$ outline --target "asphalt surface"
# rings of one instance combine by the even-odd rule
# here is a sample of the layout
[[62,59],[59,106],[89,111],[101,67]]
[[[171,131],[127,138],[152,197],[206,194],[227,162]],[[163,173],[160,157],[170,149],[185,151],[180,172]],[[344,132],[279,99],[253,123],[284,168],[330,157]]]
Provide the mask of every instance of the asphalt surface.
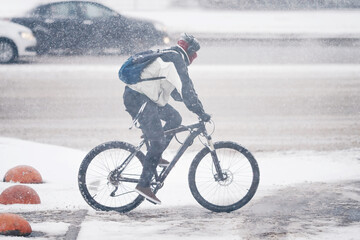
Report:
[[[279,41],[273,43],[213,42],[205,44],[194,65],[190,67],[190,73],[205,110],[211,114],[216,125],[215,140],[231,140],[239,142],[253,151],[296,150],[323,150],[346,149],[360,146],[358,134],[360,127],[360,86],[358,65],[360,57],[360,48],[351,46],[346,42],[339,45],[319,44],[319,42],[284,42],[283,47]],[[129,131],[130,118],[124,110],[122,102],[123,85],[117,78],[117,71],[127,56],[109,55],[100,56],[45,56],[27,60],[18,64],[0,66],[0,131],[2,136],[17,138],[87,150],[104,141],[119,139],[137,143],[140,131]],[[196,116],[191,113],[181,104],[171,102],[183,114],[183,124],[196,122]]]

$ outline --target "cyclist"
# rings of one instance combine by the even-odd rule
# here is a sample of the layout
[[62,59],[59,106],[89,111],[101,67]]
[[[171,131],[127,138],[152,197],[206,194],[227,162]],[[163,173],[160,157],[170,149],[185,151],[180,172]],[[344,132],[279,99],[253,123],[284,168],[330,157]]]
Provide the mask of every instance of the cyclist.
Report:
[[[188,73],[188,67],[197,56],[197,51],[201,48],[198,40],[191,35],[187,34],[182,34],[176,45],[168,49],[163,50],[163,54],[159,56],[156,60],[146,67],[141,74],[141,79],[150,78],[157,80],[146,81],[142,81],[135,84],[127,85],[124,92],[123,99],[126,110],[134,120],[138,122],[142,131],[149,141],[150,145],[143,164],[143,168],[140,180],[135,189],[135,191],[154,203],[161,204],[161,202],[152,191],[150,187],[150,183],[157,166],[165,167],[170,163],[162,158],[162,154],[170,142],[173,136],[164,137],[164,131],[177,127],[181,124],[182,118],[178,111],[168,104],[171,95],[175,101],[183,101],[187,108],[198,116],[202,121],[210,121],[210,115],[205,112],[202,104],[198,98],[191,80]],[[160,76],[166,78],[158,79],[155,78]],[[161,120],[166,123],[162,126]]]

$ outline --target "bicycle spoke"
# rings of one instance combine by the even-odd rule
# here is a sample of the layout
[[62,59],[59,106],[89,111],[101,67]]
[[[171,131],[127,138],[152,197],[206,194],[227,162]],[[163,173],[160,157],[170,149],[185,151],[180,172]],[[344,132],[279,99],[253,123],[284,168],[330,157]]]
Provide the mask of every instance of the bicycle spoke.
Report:
[[[216,153],[219,163],[221,171],[221,175],[216,171],[211,154],[208,152],[204,155],[197,156],[191,167],[189,177],[190,188],[195,198],[200,204],[209,209],[215,211],[231,211],[240,207],[247,203],[255,193],[258,183],[258,178],[254,178],[254,174],[259,175],[255,159],[251,158],[249,156],[244,155],[245,150],[240,146],[230,142],[222,142],[222,147],[216,147]],[[257,172],[254,173],[254,168]]]
[[122,169],[119,173],[118,169],[128,157],[132,155],[134,150],[130,150],[126,144],[121,142],[109,142],[111,143],[101,145],[97,148],[93,148],[94,154],[88,154],[79,170],[79,185],[81,193],[90,205],[96,209],[106,210],[127,211],[137,206],[142,200],[134,190],[140,176],[142,169],[142,163],[135,155],[126,166],[122,167]]

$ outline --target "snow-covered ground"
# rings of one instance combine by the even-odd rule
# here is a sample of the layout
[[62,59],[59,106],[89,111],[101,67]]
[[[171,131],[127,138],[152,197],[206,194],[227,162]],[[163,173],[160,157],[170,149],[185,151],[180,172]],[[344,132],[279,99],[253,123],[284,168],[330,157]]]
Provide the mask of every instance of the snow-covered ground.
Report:
[[[188,153],[169,176],[164,187],[157,195],[164,203],[160,206],[155,206],[145,201],[133,214],[124,215],[116,213],[107,213],[103,215],[91,209],[82,198],[77,187],[77,173],[80,163],[86,153],[78,150],[8,138],[0,138],[0,158],[1,164],[0,177],[4,176],[7,170],[18,165],[30,165],[36,168],[43,176],[44,184],[28,185],[36,190],[40,197],[42,203],[38,205],[0,205],[0,212],[13,212],[29,216],[34,234],[32,239],[54,238],[65,235],[69,230],[70,224],[62,219],[39,222],[30,217],[37,212],[51,213],[55,211],[64,211],[77,212],[83,210],[88,210],[87,215],[81,224],[78,239],[118,239],[121,235],[126,239],[140,239],[147,235],[146,239],[170,238],[174,239],[217,239],[221,236],[226,236],[230,239],[242,239],[241,229],[237,228],[238,222],[227,221],[223,214],[213,215],[199,205],[192,197],[187,185],[187,171],[194,153]],[[255,155],[259,163],[261,174],[261,182],[257,193],[252,201],[256,201],[271,195],[274,191],[299,184],[307,184],[315,182],[324,183],[331,183],[347,181],[359,181],[360,164],[359,160],[360,148],[345,151],[323,152],[304,151],[278,152],[263,152]],[[227,225],[219,231],[196,231],[180,234],[186,227],[182,226],[184,217],[191,226],[199,222],[195,219],[188,219],[184,216],[170,221],[161,221],[161,217],[166,217],[193,214],[197,212],[196,216],[208,215],[208,217],[223,219]],[[354,239],[359,233],[359,224],[345,227],[329,226],[323,229],[320,235],[296,235],[300,239],[335,239],[341,233],[341,239]],[[219,222],[208,220],[205,229],[219,229]],[[0,182],[0,191],[15,184]],[[2,236],[0,239],[13,239],[15,238]],[[242,208],[236,212],[241,217]],[[152,224],[151,218],[160,225]],[[257,209],[255,203],[252,208]],[[232,212],[229,217],[233,219]],[[204,229],[202,225],[198,229]],[[179,236],[175,233],[179,230]],[[185,211],[190,208],[189,213]],[[247,209],[247,205],[243,209]]]

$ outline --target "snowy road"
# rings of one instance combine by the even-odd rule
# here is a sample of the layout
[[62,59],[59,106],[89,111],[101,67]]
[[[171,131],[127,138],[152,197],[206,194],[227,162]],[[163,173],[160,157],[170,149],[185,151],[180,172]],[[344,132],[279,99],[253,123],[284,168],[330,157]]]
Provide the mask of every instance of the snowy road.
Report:
[[[190,67],[190,73],[200,97],[207,111],[212,114],[217,128],[215,139],[227,139],[240,142],[254,151],[263,151],[301,149],[321,150],[346,149],[360,146],[359,134],[360,124],[360,69],[357,56],[360,52],[358,48],[352,48],[352,54],[343,53],[342,48],[334,48],[334,52],[318,47],[316,51],[292,52],[288,49],[276,50],[271,47],[265,47],[252,54],[244,54],[240,60],[232,55],[235,63],[230,64],[230,53],[235,51],[241,53],[237,47],[223,48],[219,55],[223,56],[217,64],[213,62],[217,54],[217,47],[202,48],[204,58],[199,57],[199,61]],[[12,137],[88,150],[98,143],[114,139],[128,139],[136,143],[138,135],[137,131],[128,131],[130,119],[122,104],[123,85],[117,78],[117,72],[125,56],[81,57],[76,56],[59,58],[51,57],[40,58],[30,64],[4,65],[0,66],[0,131],[2,136]],[[183,113],[184,123],[191,123],[197,119],[180,104],[173,103]],[[269,54],[274,63],[263,64],[264,57]],[[245,55],[255,60],[250,64],[244,64]],[[326,58],[331,52],[335,58]],[[320,61],[316,62],[310,59],[317,57]],[[347,55],[346,62],[341,54]]]
[[[102,142],[115,139],[137,142],[139,131],[128,131],[130,120],[122,105],[122,85],[115,75],[125,56],[84,57],[70,56],[59,58],[48,56],[24,61],[19,64],[0,66],[0,179],[8,169],[21,164],[32,165],[42,173],[45,184],[30,185],[39,193],[42,203],[36,206],[22,205],[0,205],[0,212],[18,213],[29,221],[33,229],[31,239],[41,240],[48,239],[86,240],[111,239],[182,239],[248,239],[325,240],[332,239],[351,240],[360,238],[360,218],[360,72],[359,15],[357,11],[264,12],[206,11],[185,9],[181,11],[135,12],[127,11],[129,15],[165,21],[171,33],[187,31],[205,36],[233,36],[258,40],[212,42],[203,44],[198,58],[190,71],[200,98],[216,123],[215,140],[231,140],[239,142],[253,152],[259,163],[261,175],[259,189],[250,203],[240,210],[227,214],[214,214],[200,207],[192,197],[187,186],[187,171],[192,158],[201,145],[197,142],[170,175],[158,196],[163,201],[163,206],[154,206],[146,202],[129,214],[95,212],[83,200],[77,187],[77,172],[81,160],[89,149]],[[0,9],[0,16],[15,16],[40,1],[7,0]],[[184,123],[192,123],[197,119],[180,104],[175,105],[183,114]],[[120,1],[101,1],[109,3],[120,12],[125,11]],[[15,184],[0,182],[0,191]],[[172,154],[177,145],[171,145],[165,156]],[[0,236],[1,240],[12,240],[17,238]],[[275,37],[278,41],[263,41]]]
[[[208,112],[212,113],[216,126],[214,140],[231,140],[239,142],[252,151],[259,162],[261,174],[259,190],[252,201],[241,210],[228,214],[215,214],[201,208],[191,196],[187,187],[186,176],[189,164],[195,153],[202,146],[197,142],[176,170],[158,195],[164,206],[153,206],[146,202],[133,212],[123,215],[115,213],[102,213],[91,210],[81,197],[76,185],[76,176],[79,163],[88,150],[99,143],[110,140],[127,140],[136,144],[140,131],[127,130],[131,120],[123,108],[121,96],[123,86],[116,76],[119,66],[125,58],[120,56],[88,57],[41,58],[29,63],[0,66],[0,136],[70,147],[75,150],[0,138],[0,178],[11,166],[30,163],[44,174],[45,184],[33,186],[40,195],[43,203],[39,206],[0,206],[0,212],[10,211],[21,214],[29,220],[33,228],[33,239],[98,239],[160,239],[355,239],[359,236],[360,214],[359,152],[360,148],[360,67],[357,56],[359,50],[349,51],[330,51],[332,58],[327,61],[328,51],[316,48],[317,60],[312,61],[312,51],[297,51],[298,60],[287,55],[293,51],[281,49],[289,53],[273,62],[266,62],[263,57],[275,53],[270,50],[250,56],[250,64],[245,64],[245,56],[231,64],[229,58],[225,57],[222,64],[212,62],[217,49],[213,48],[202,52],[207,58],[191,66],[190,72],[201,100]],[[180,104],[174,104],[183,114],[184,123],[191,123],[197,119]],[[174,143],[165,154],[170,155],[177,147]],[[12,184],[0,183],[1,191]],[[232,56],[229,52],[224,52],[221,56]]]
[[[287,239],[313,239],[319,240],[340,239],[344,240],[357,238],[360,219],[360,209],[359,205],[360,197],[353,192],[360,192],[359,181],[337,183],[309,183],[287,187],[274,192],[272,196],[257,198],[242,210],[231,213],[212,213],[197,206],[188,205],[177,208],[171,207],[156,209],[144,209],[126,214],[109,213],[105,212],[90,213],[84,210],[70,211],[61,211],[57,210],[20,213],[24,218],[29,219],[35,226],[44,222],[63,222],[72,226],[62,233],[48,236],[42,231],[33,231],[32,237],[43,237],[73,239],[75,235],[80,239],[119,239],[119,237],[129,240],[141,237],[145,239],[161,239],[165,237],[173,239]],[[99,231],[93,231],[96,227]]]

